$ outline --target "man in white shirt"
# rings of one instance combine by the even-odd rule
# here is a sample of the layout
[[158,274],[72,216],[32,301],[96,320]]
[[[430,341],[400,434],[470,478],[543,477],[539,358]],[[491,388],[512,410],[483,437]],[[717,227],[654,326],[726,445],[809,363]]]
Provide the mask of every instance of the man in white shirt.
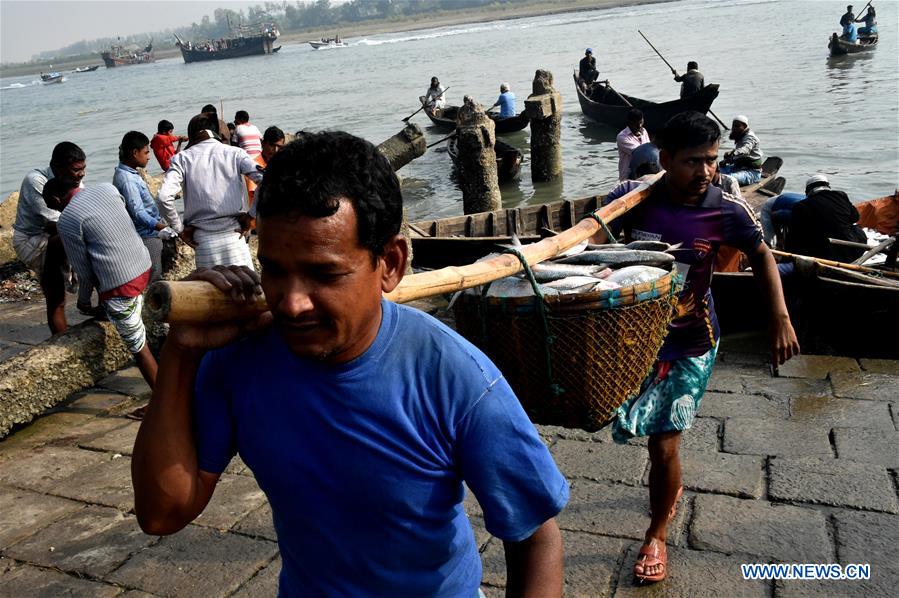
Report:
[[627,118],[627,126],[617,136],[617,144],[619,156],[619,161],[618,168],[620,181],[627,180],[629,175],[631,156],[634,150],[641,145],[651,142],[649,135],[643,126],[644,120],[642,112],[635,108],[629,111]]
[[427,91],[422,101],[427,111],[438,113],[447,104],[444,96],[445,89],[440,83],[437,77],[432,77],[430,86]]
[[[173,157],[158,195],[160,210],[164,218],[183,240],[195,249],[197,268],[210,268],[216,265],[243,265],[254,268],[244,235],[249,231],[250,223],[244,175],[258,184],[262,179],[262,173],[257,164],[245,150],[220,143],[215,130],[217,124],[215,116],[204,113],[192,118],[188,126],[189,146]],[[184,212],[183,221],[174,206],[175,194],[184,191]]]

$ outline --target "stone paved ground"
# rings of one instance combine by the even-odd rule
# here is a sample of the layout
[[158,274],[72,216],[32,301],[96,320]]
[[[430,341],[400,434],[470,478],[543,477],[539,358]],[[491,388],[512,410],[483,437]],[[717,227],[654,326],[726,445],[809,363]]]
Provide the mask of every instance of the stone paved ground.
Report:
[[[559,519],[566,547],[566,594],[570,596],[801,596],[817,594],[849,596],[894,596],[899,585],[899,362],[802,356],[781,369],[779,378],[770,377],[761,357],[751,353],[722,352],[697,423],[683,439],[685,497],[670,531],[670,578],[662,585],[644,588],[633,586],[631,568],[647,519],[647,456],[644,442],[622,447],[612,443],[608,431],[593,433],[550,427],[538,428],[572,485],[571,502]],[[268,504],[247,468],[237,459],[231,464],[205,514],[178,535],[162,538],[142,535],[133,517],[129,472],[131,448],[138,424],[121,416],[147,398],[147,389],[133,367],[114,374],[89,391],[73,396],[65,406],[0,441],[0,596],[275,596],[280,561]],[[872,578],[862,582],[743,581],[738,570],[740,562],[871,563]],[[475,500],[466,503],[484,563],[483,585],[488,596],[501,596],[505,577],[502,544],[488,534]]]

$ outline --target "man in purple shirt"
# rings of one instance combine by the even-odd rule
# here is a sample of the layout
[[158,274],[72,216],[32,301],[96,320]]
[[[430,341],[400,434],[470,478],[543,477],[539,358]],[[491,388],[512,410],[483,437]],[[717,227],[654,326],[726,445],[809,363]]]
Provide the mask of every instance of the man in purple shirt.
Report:
[[[715,256],[721,246],[734,246],[748,255],[754,274],[763,289],[771,315],[771,348],[773,364],[779,365],[798,353],[799,346],[786,309],[773,255],[763,241],[761,228],[748,204],[713,185],[721,131],[711,119],[694,111],[674,116],[659,134],[660,161],[666,173],[647,199],[624,216],[619,224],[628,240],[657,240],[682,246],[674,251],[681,272],[686,271],[684,288],[679,297],[677,310],[657,361],[638,394],[620,406],[613,427],[613,437],[620,444],[635,436],[649,436],[651,522],[634,568],[635,577],[642,582],[660,582],[667,574],[666,534],[668,522],[673,519],[682,489],[679,450],[681,432],[690,428],[697,413],[715,359],[720,335],[710,288]],[[606,199],[607,203],[638,186],[637,181],[626,181],[612,191]]]

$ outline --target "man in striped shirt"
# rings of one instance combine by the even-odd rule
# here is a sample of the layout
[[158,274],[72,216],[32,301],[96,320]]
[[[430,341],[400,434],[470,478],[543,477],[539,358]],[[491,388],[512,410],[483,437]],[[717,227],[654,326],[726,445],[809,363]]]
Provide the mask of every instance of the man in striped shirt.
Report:
[[75,271],[85,285],[93,282],[98,291],[101,305],[134,358],[138,367],[151,389],[155,386],[157,364],[146,342],[146,330],[141,318],[142,306],[142,293],[150,280],[151,262],[149,254],[137,233],[126,209],[124,199],[112,184],[107,183],[81,190],[76,180],[68,178],[54,178],[46,184],[43,191],[43,197],[49,207],[60,212],[57,227],[64,248]]
[[259,129],[254,125],[249,122],[249,117],[248,112],[241,110],[236,112],[234,120],[235,126],[235,134],[237,138],[238,146],[246,151],[250,156],[254,158],[262,152],[262,136]]

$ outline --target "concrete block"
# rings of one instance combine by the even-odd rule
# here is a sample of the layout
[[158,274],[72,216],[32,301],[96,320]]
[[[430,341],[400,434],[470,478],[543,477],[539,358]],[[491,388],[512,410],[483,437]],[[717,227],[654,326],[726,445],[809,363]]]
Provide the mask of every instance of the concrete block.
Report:
[[43,569],[26,564],[11,566],[0,578],[0,587],[4,596],[16,597],[23,596],[44,596],[51,597],[64,596],[68,598],[111,598],[120,595],[121,588],[111,585],[72,577],[58,571]]
[[[878,569],[893,567],[899,575],[899,516],[893,514],[873,513],[847,510],[835,512],[834,517],[836,528],[837,554],[841,563],[870,563],[876,575]],[[895,577],[894,581],[899,585],[899,577]]]
[[78,447],[131,456],[134,443],[140,424],[140,422],[121,419],[117,421],[128,423],[122,423],[121,427],[104,434],[79,443]]
[[835,398],[829,397],[798,397],[791,400],[791,416],[789,420],[827,428],[836,427],[859,427],[890,430],[894,429],[890,416],[889,405],[885,402]]
[[239,455],[235,455],[231,460],[224,473],[239,475],[253,476],[253,475],[246,464],[243,461]]
[[838,397],[891,402],[899,398],[899,376],[886,374],[870,373],[836,372],[831,377],[834,395]]
[[732,418],[726,420],[724,424],[723,451],[736,454],[796,456],[833,456],[827,429],[808,426],[798,422],[744,418]]
[[686,430],[682,433],[681,446],[681,450],[706,451],[717,452],[720,447],[720,433],[721,423],[715,419],[707,418],[697,418],[690,429]]
[[50,489],[52,493],[85,502],[113,507],[126,511],[132,510],[134,505],[134,495],[131,480],[131,459],[123,456],[116,457],[106,453],[95,453],[102,457],[102,461],[89,467],[84,468],[67,477],[57,481]]
[[620,570],[615,596],[622,597],[697,598],[703,597],[718,598],[725,595],[729,598],[748,597],[770,597],[770,581],[744,581],[740,572],[739,564],[746,561],[745,557],[735,556],[668,546],[668,571],[666,579],[660,583],[648,585],[636,585],[633,575],[633,565],[637,558],[642,542],[637,542],[629,545]]
[[788,378],[803,378],[825,380],[833,372],[839,371],[844,372],[860,372],[859,362],[853,358],[822,355],[810,355],[802,354],[794,357],[778,368],[779,377]]
[[890,469],[899,469],[899,432],[892,430],[879,430],[860,428],[835,428],[833,431],[837,454],[840,460],[848,460],[881,465]]
[[39,531],[46,526],[62,518],[70,516],[84,508],[83,504],[54,496],[50,496],[7,486],[0,486],[0,551],[4,550],[11,545]]
[[165,596],[211,596],[228,595],[235,591],[272,560],[277,552],[277,544],[267,541],[253,539],[233,533],[221,533],[214,530],[192,525],[176,534],[165,537],[157,544],[137,554],[107,578],[111,582]]
[[91,414],[63,411],[45,415],[0,441],[0,461],[10,458],[19,459],[36,447],[51,443],[57,447],[68,446],[73,447],[126,425],[126,420],[118,418],[97,417]]
[[0,364],[0,437],[5,436],[14,425],[28,422],[74,393],[90,387],[99,379],[125,365],[132,358],[111,323],[91,321],[71,327],[67,331],[5,361]]
[[96,383],[98,387],[110,390],[138,399],[150,399],[152,392],[137,367],[133,366],[121,369],[103,378]]
[[126,396],[116,393],[112,393],[90,388],[89,390],[74,394],[64,404],[64,410],[97,415],[106,414],[124,403],[131,403],[130,399]]
[[774,500],[811,503],[855,508],[893,513],[899,513],[899,504],[891,476],[883,466],[860,463],[830,458],[791,458],[779,457],[771,460],[769,496]]
[[146,535],[140,530],[135,517],[124,514],[117,510],[101,507],[89,506],[60,521],[56,522],[6,550],[6,555],[18,560],[77,574],[82,574],[95,578],[102,578],[120,565],[136,552],[156,541],[155,537]]
[[273,597],[278,595],[279,581],[279,576],[282,566],[282,562],[279,556],[251,578],[231,597],[234,598],[250,598]]
[[729,495],[745,498],[761,498],[764,492],[765,481],[765,458],[760,456],[740,455],[702,451],[689,451],[681,450],[682,484],[688,489]]
[[194,521],[195,524],[222,530],[228,530],[252,511],[266,503],[266,498],[253,477],[223,474],[219,479],[213,496],[206,508]]
[[743,417],[771,419],[785,419],[789,417],[789,405],[787,399],[780,397],[769,398],[759,395],[733,394],[714,392],[705,392],[698,417],[714,417],[718,418]]
[[[649,497],[647,488],[628,486],[606,482],[595,482],[584,480],[574,480],[571,485],[571,493],[569,503],[558,517],[559,526],[564,530],[585,532],[637,539],[642,539],[649,524]],[[680,540],[685,522],[684,514],[686,510],[683,499],[677,515],[668,527],[668,539],[670,544],[677,544]]]
[[277,537],[273,522],[272,513],[270,505],[267,502],[253,510],[235,525],[232,528],[233,530],[253,537],[262,538],[273,541],[277,541]]
[[5,461],[0,469],[0,482],[40,492],[48,492],[57,485],[59,481],[92,466],[108,461],[110,456],[95,452],[66,447],[47,446],[34,448],[16,458]]
[[879,359],[871,359],[863,358],[859,360],[862,368],[866,373],[885,374],[896,376],[899,376],[899,360]]
[[[612,578],[617,576],[618,564],[622,556],[626,542],[621,539],[575,532],[563,532],[563,540],[565,551],[565,580],[563,594],[570,597],[603,597],[612,595],[611,586]],[[502,587],[506,582],[506,571],[503,547],[502,542],[491,542],[482,556],[483,572],[482,580],[484,584]]]
[[580,477],[595,480],[606,480],[635,485],[640,484],[648,461],[647,451],[640,447],[625,446],[616,444],[559,440],[553,445],[551,452],[559,468],[569,477]]
[[714,495],[698,495],[694,501],[694,513],[690,535],[690,545],[694,548],[727,553],[742,553],[789,562],[832,562],[834,551],[828,536],[825,517],[817,510],[774,504],[764,501],[746,500]]
[[743,386],[742,379],[738,371],[731,368],[723,368],[715,366],[706,387],[707,391],[731,393],[739,393],[743,392]]
[[825,380],[797,378],[771,377],[767,375],[743,376],[743,385],[746,393],[762,395],[772,398],[776,397],[815,396],[831,396],[831,385]]
[[551,117],[554,113],[557,105],[561,109],[561,96],[558,93],[554,94],[531,95],[525,101],[525,110],[529,118],[533,120],[540,120]]

